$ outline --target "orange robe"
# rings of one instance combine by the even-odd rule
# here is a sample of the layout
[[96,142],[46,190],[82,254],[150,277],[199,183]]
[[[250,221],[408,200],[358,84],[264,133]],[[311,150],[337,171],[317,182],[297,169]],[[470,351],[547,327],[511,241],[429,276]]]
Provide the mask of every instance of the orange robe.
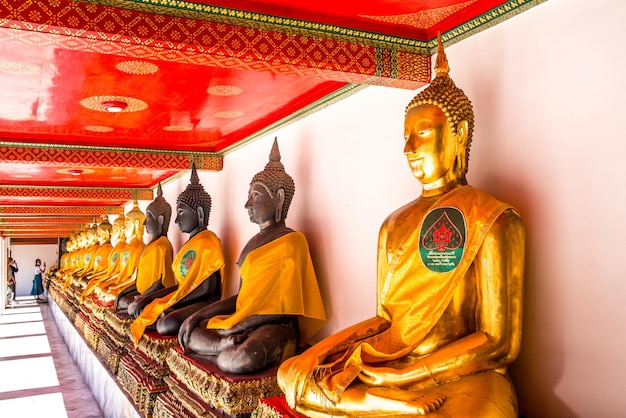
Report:
[[207,324],[208,329],[228,329],[254,314],[282,314],[298,316],[300,337],[300,343],[307,343],[313,335],[319,331],[326,321],[325,312],[315,273],[310,256],[308,244],[303,234],[299,232],[291,232],[249,252],[243,262],[240,271],[242,283],[237,299],[236,312],[230,315],[214,316]]
[[178,288],[170,294],[152,301],[131,324],[130,328],[135,344],[137,344],[144,332],[146,327],[154,323],[165,310],[173,306],[194,290],[216,271],[221,271],[223,278],[224,259],[220,240],[212,231],[204,230],[195,235],[186,242],[177,254],[173,264],[173,268]]

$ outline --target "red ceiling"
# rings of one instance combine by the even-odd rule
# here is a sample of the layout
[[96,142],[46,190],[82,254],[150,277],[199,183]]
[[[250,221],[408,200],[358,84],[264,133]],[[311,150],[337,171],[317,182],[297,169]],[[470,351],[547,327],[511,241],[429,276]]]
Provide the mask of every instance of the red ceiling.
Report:
[[[87,217],[94,222],[105,213],[120,213],[122,205],[133,199],[152,200],[155,185],[176,176],[194,162],[200,169],[221,171],[225,153],[335,99],[362,85],[385,85],[397,88],[418,88],[430,80],[430,58],[438,31],[446,43],[455,42],[541,2],[537,0],[378,0],[374,1],[218,0],[177,1],[163,0],[4,0],[0,9],[0,157],[0,235],[9,237],[54,236],[63,237],[74,233]],[[121,113],[109,113],[102,107],[105,101],[123,101],[128,105]],[[76,220],[50,228],[46,220],[67,217]]]

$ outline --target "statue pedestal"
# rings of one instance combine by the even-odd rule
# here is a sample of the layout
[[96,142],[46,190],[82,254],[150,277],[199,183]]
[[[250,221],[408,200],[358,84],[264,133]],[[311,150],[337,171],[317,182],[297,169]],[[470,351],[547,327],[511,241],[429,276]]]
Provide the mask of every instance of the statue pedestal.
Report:
[[104,321],[102,321],[100,328],[102,332],[95,350],[102,356],[112,374],[117,374],[120,360],[127,353],[131,343],[128,334],[132,319],[127,315],[114,312],[111,307],[107,307],[104,312]]
[[291,409],[287,403],[284,395],[276,397],[261,399],[257,409],[254,414],[255,418],[306,418],[305,416]]
[[[148,416],[152,416],[157,396],[168,390],[168,386],[163,379],[171,373],[165,361],[169,350],[178,343],[177,337],[160,336],[157,332],[148,330],[144,333],[136,349],[128,346],[128,353],[122,357],[118,370],[118,380],[126,391],[131,397],[140,411],[144,412]],[[129,340],[128,345],[132,344]]]
[[[173,375],[164,379],[187,414],[192,417],[214,416],[219,417],[248,417],[256,410],[260,399],[278,396],[282,393],[278,386],[276,377],[277,367],[252,375],[236,375],[225,373],[216,366],[208,361],[184,355],[180,347],[176,346],[169,351],[166,361]],[[168,405],[168,400],[164,397],[157,402],[164,404],[162,409],[174,409],[180,405]]]

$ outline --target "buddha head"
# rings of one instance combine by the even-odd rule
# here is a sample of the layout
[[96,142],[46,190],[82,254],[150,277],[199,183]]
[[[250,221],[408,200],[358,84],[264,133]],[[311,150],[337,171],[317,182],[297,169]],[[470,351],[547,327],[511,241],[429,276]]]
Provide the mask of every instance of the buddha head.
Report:
[[126,219],[123,213],[117,217],[113,223],[112,230],[112,241],[114,241],[116,245],[120,242],[126,242],[125,231]]
[[86,246],[89,247],[96,244],[97,240],[97,233],[98,225],[94,222],[86,231]]
[[169,228],[172,210],[171,206],[163,197],[162,187],[160,182],[157,188],[157,196],[146,208],[145,228],[147,233],[154,237],[166,236]]
[[107,215],[104,215],[102,222],[98,226],[97,230],[98,244],[102,245],[110,242],[111,238],[112,225],[110,223]]
[[144,230],[144,222],[146,217],[144,213],[139,209],[137,200],[134,200],[133,207],[126,215],[125,230],[125,234],[127,241],[136,238],[142,239]]
[[181,232],[188,233],[192,236],[208,227],[209,218],[211,207],[211,197],[200,183],[198,175],[194,164],[192,165],[190,182],[187,187],[177,198],[177,215],[175,221],[179,226]]
[[[277,139],[275,138],[269,157],[269,161],[265,166],[264,170],[254,175],[250,184],[250,188],[249,197],[246,203],[246,208],[251,216],[251,221],[260,225],[270,219],[277,223],[284,223],[289,208],[295,192],[295,185],[293,179],[287,174],[281,161],[281,156],[278,148]],[[262,214],[268,210],[263,208],[262,205],[255,205],[254,195],[266,195],[270,203],[270,208],[272,213]]]
[[436,75],[431,84],[414,97],[406,107],[405,118],[405,154],[415,177],[419,179],[425,187],[429,185],[438,186],[452,180],[465,180],[474,125],[474,115],[471,103],[463,91],[456,86],[448,74],[449,67],[440,36],[438,42],[438,52],[435,68]]

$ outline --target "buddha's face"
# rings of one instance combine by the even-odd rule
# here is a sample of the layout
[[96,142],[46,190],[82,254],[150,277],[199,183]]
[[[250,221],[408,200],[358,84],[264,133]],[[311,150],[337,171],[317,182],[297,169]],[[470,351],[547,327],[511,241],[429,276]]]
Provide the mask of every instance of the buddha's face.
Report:
[[197,212],[193,210],[185,205],[177,205],[176,216],[175,222],[183,233],[190,233],[198,228],[199,228],[199,221]]
[[124,224],[124,235],[125,235],[127,240],[128,240],[135,236],[135,224],[132,219],[128,218],[126,218],[126,222]]
[[248,197],[245,206],[248,212],[250,219],[250,221],[259,225],[263,225],[274,219],[276,209],[276,205],[273,198],[269,194],[267,190],[262,186],[258,184],[255,184],[250,187]]
[[109,242],[110,238],[110,234],[108,230],[100,228],[99,228],[97,232],[98,243],[101,245],[105,244],[105,243]]
[[146,217],[144,223],[146,232],[150,235],[154,235],[158,233],[158,220],[156,216],[149,209],[146,213]]
[[456,137],[453,133],[448,120],[440,108],[434,105],[427,104],[418,106],[409,110],[405,118],[405,143],[404,152],[413,174],[422,184],[427,185],[440,181],[450,174],[454,165],[457,150]]
[[116,241],[118,241],[121,237],[123,230],[121,227],[120,222],[117,222],[117,221],[113,224],[112,229],[112,239]]

